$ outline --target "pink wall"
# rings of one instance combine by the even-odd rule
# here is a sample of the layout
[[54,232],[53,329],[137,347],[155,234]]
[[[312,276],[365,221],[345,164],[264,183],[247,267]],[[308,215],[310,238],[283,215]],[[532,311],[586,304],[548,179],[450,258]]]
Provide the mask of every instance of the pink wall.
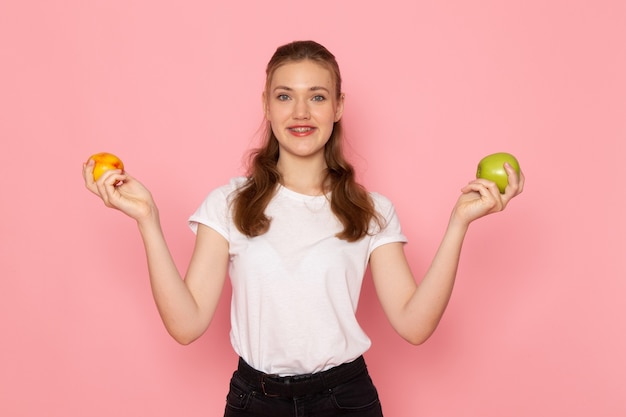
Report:
[[228,380],[236,361],[228,342],[228,293],[209,332],[192,346],[180,347],[164,332],[151,298],[142,249],[133,221],[105,208],[82,187],[81,164],[91,154],[105,149],[122,155],[128,170],[149,186],[160,205],[163,223],[177,261],[184,270],[194,241],[185,221],[209,190],[241,172],[242,154],[252,144],[261,119],[260,97],[265,63],[278,44],[312,37],[336,53],[345,77],[347,131],[364,183],[394,200],[411,243],[406,248],[416,274],[422,274],[434,252],[459,188],[473,177],[478,159],[488,153],[505,150],[518,155],[527,176],[527,189],[505,212],[474,224],[468,236],[452,303],[436,334],[423,347],[411,347],[392,332],[367,282],[359,313],[375,344],[367,356],[388,416],[463,417],[590,416],[626,416],[625,386],[626,316],[625,220],[623,198],[626,122],[626,4],[622,0],[388,1],[368,8],[365,2],[220,1],[72,0],[61,2],[6,0],[0,3],[0,117],[2,200],[0,207],[0,416],[221,416]]

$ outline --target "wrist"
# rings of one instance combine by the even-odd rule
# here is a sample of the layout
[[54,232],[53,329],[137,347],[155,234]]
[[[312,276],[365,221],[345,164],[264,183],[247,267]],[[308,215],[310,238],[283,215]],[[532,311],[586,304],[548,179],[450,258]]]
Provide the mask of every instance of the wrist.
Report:
[[456,210],[453,210],[449,220],[448,229],[459,232],[465,234],[467,231],[471,222],[462,216],[459,215]]
[[160,218],[157,206],[151,205],[146,211],[145,213],[135,219],[140,230],[141,231],[152,229],[156,226],[160,228]]

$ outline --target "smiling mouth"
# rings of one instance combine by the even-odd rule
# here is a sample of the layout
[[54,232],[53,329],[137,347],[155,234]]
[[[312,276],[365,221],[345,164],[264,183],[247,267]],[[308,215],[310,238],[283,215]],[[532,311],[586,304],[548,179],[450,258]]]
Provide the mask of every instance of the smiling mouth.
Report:
[[288,129],[290,130],[297,133],[304,133],[312,131],[315,128],[311,127],[292,127]]

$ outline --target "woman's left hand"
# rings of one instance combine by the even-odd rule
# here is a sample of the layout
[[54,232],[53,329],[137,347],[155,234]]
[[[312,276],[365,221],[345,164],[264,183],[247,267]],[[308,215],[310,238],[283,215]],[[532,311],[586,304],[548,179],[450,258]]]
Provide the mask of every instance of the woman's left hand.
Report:
[[498,187],[494,182],[479,178],[469,183],[461,189],[462,194],[459,198],[454,208],[453,215],[458,219],[468,224],[477,219],[486,215],[504,210],[510,201],[512,199],[523,191],[525,178],[522,172],[518,175],[516,171],[506,162],[504,166],[508,176],[508,184],[503,194],[500,193]]

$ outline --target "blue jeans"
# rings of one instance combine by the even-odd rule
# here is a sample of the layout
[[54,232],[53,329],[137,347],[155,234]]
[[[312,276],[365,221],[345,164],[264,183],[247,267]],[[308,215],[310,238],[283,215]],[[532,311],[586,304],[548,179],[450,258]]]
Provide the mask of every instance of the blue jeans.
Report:
[[[332,370],[313,375],[281,378],[273,377],[254,370],[240,360],[240,366],[231,379],[224,417],[329,417],[342,416],[379,417],[383,416],[377,391],[370,377],[362,357],[353,363],[341,365],[338,373]],[[295,387],[295,391],[285,390],[286,384]]]

